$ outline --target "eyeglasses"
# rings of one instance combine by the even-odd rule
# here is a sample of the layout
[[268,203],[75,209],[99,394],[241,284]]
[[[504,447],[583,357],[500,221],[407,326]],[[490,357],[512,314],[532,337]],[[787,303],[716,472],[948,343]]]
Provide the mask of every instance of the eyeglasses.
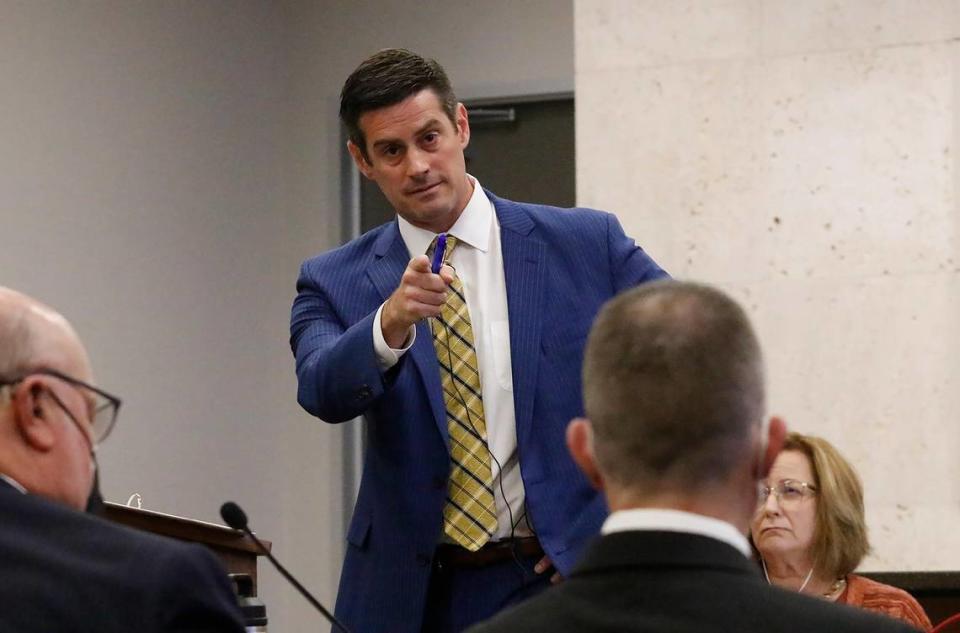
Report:
[[[114,427],[122,401],[117,397],[85,382],[55,370],[43,368],[29,372],[17,379],[5,381],[0,379],[0,387],[7,386],[13,387],[32,375],[44,375],[53,377],[63,381],[74,387],[89,391],[93,396],[93,401],[90,407],[89,416],[89,434],[95,447],[104,441]],[[56,402],[79,427],[79,423],[57,396],[50,392]]]
[[762,507],[767,501],[772,492],[775,496],[780,506],[787,507],[795,506],[805,498],[815,495],[817,490],[815,486],[806,482],[794,480],[783,480],[774,486],[768,486],[760,485],[758,488],[758,509]]

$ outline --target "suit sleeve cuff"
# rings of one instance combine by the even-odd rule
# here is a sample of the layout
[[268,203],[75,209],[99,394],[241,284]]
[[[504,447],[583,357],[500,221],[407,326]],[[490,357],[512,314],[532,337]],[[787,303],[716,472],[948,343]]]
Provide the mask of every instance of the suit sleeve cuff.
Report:
[[400,359],[410,348],[414,344],[416,337],[416,328],[413,324],[410,327],[402,348],[398,349],[391,348],[387,343],[383,335],[381,324],[381,315],[383,308],[381,304],[376,313],[373,322],[373,340],[379,368],[384,373],[398,363]]

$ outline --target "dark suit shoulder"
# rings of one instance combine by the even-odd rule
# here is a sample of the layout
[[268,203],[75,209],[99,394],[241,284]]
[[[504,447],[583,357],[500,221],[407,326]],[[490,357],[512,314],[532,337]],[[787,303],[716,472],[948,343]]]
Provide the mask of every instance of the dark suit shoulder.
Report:
[[800,633],[823,632],[876,633],[906,633],[914,630],[897,621],[868,612],[776,589],[751,576],[714,569],[672,569],[661,566],[657,568],[633,569],[618,568],[607,573],[595,572],[571,578],[560,585],[471,629],[468,633],[504,633],[518,631],[529,633],[701,633],[708,631],[747,633]]
[[124,631],[243,631],[242,622],[233,592],[218,560],[205,548],[130,529],[33,495],[0,492],[0,561],[0,592],[19,609],[0,612],[0,630],[33,631],[64,631],[110,633]]
[[527,215],[534,223],[547,229],[559,229],[568,230],[571,226],[580,227],[594,227],[599,230],[606,230],[606,226],[613,214],[605,211],[584,207],[574,207],[568,208],[532,203],[518,202],[498,197],[491,193],[486,192],[497,209],[503,211],[519,211]]
[[[18,508],[19,522],[5,516],[5,520],[11,528],[32,528],[39,537],[56,533],[64,535],[64,545],[70,544],[80,549],[88,545],[95,550],[102,548],[111,550],[116,554],[128,553],[139,556],[147,554],[154,555],[161,551],[195,551],[195,546],[154,534],[138,530],[89,514],[77,511],[64,505],[36,495],[18,495],[11,497],[3,497],[3,503]],[[5,505],[0,501],[0,511]]]

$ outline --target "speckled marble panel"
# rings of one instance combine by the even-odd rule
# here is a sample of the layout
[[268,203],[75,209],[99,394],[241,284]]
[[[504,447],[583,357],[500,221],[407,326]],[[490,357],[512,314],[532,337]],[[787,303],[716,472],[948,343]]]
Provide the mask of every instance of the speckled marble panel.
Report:
[[945,41],[960,35],[960,4],[955,0],[880,0],[862,1],[840,0],[762,0],[761,46],[764,57],[807,52],[847,50]]
[[954,108],[952,78],[956,45],[930,45],[781,58],[768,62],[764,73],[762,130],[769,170],[763,183],[757,219],[772,229],[767,246],[771,273],[795,276],[843,275],[854,277],[952,269],[958,246],[954,228],[953,147]]
[[[960,29],[960,1],[891,1],[707,3],[726,12],[693,11],[688,2],[635,9],[621,1],[587,0],[576,2],[578,202],[616,212],[629,233],[675,276],[717,283],[741,299],[754,318],[768,356],[771,410],[783,413],[795,428],[827,436],[855,463],[866,483],[868,512],[875,552],[864,566],[871,569],[957,569],[960,564],[960,461],[960,210],[960,166],[954,158],[960,145]],[[739,33],[740,49],[717,34]],[[686,39],[664,35],[682,30]]]
[[615,70],[578,76],[577,115],[577,187],[579,203],[616,212],[627,230],[674,275],[688,276],[719,260],[721,268],[712,271],[722,279],[739,278],[743,274],[754,276],[764,259],[749,246],[762,237],[767,227],[756,221],[756,183],[762,182],[769,166],[763,155],[758,94],[761,82],[758,65],[748,62],[715,63],[641,70]]
[[605,0],[598,1],[585,0],[575,2],[576,67],[578,71],[630,67],[653,67],[695,61],[742,58],[755,55],[759,49],[759,24],[761,17],[758,0]]
[[769,410],[783,416],[793,430],[820,435],[834,443],[855,466],[864,481],[869,524],[875,551],[865,567],[876,569],[955,569],[960,562],[960,531],[943,528],[960,523],[960,405],[960,327],[960,271],[878,277],[854,281],[844,278],[805,280],[773,280],[756,283],[722,285],[748,309],[765,350],[769,380]]
[[960,261],[955,226],[953,136],[953,74],[960,45],[935,45],[786,57],[763,62],[714,62],[654,69],[616,70],[578,75],[578,194],[582,203],[616,211],[637,236],[654,236],[656,248],[674,274],[702,276],[719,281],[768,277],[866,276],[953,269]]

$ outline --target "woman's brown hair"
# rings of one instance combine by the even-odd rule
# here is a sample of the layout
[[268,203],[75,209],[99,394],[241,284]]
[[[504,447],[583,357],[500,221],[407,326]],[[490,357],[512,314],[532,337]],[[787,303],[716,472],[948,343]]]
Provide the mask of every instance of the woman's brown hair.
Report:
[[817,493],[816,524],[813,539],[811,555],[818,573],[824,577],[839,578],[853,572],[870,549],[864,512],[863,489],[860,479],[853,467],[832,444],[821,438],[797,433],[789,433],[782,451],[796,451],[805,455],[810,461]]

